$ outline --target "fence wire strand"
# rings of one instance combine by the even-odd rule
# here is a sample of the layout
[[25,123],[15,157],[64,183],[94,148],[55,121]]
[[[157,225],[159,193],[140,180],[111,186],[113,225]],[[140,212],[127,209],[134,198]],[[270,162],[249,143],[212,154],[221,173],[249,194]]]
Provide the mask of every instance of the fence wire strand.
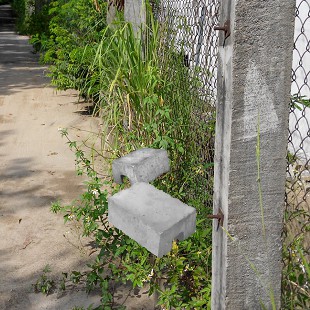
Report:
[[309,306],[309,294],[304,293],[309,290],[309,278],[307,281],[307,274],[304,262],[305,258],[309,263],[310,257],[310,237],[309,233],[310,229],[310,156],[310,79],[310,0],[297,0],[295,14],[295,32],[293,58],[292,73],[290,120],[288,140],[286,202],[283,243],[283,261],[284,265],[282,286],[282,303],[283,309],[286,309],[290,303],[295,305],[296,309],[304,309]]

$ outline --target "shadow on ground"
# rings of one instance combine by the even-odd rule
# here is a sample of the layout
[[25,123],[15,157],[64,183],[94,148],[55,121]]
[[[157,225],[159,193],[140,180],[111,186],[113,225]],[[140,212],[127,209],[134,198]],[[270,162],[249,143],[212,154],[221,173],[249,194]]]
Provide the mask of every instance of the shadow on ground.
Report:
[[[42,86],[48,83],[49,79],[44,77],[46,68],[42,66],[38,66],[39,56],[33,54],[33,48],[28,44],[29,38],[25,36],[18,35],[15,30],[13,13],[9,5],[0,5],[0,83],[0,95],[7,95],[16,92],[18,88],[30,88]],[[17,80],[16,77],[20,77]]]

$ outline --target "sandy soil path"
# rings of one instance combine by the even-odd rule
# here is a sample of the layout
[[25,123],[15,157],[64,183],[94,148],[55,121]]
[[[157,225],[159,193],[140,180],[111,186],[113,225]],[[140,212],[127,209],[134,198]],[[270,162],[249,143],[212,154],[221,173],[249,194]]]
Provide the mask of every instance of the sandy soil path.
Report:
[[36,282],[47,263],[55,274],[76,269],[89,259],[88,254],[84,255],[76,248],[70,245],[64,237],[69,228],[65,226],[62,217],[52,214],[49,210],[52,202],[58,200],[69,202],[83,191],[82,180],[75,175],[74,155],[69,149],[57,130],[59,126],[68,127],[79,125],[91,126],[92,122],[86,117],[77,112],[83,108],[78,102],[75,92],[57,92],[47,85],[49,81],[44,75],[46,68],[38,65],[38,57],[32,53],[32,48],[28,44],[28,38],[14,33],[12,24],[8,22],[10,15],[9,8],[2,6],[0,16],[0,211],[0,309],[72,309],[74,305],[85,306],[96,301],[99,297],[88,296],[83,292],[67,292],[61,299],[57,293],[47,298],[41,294],[33,294],[32,284]]
[[[68,204],[83,192],[83,179],[76,176],[74,162],[75,158],[58,131],[58,127],[69,128],[70,138],[80,141],[84,137],[90,138],[87,132],[98,132],[100,124],[97,120],[85,114],[85,104],[78,103],[78,97],[74,91],[58,92],[49,85],[49,79],[45,77],[46,67],[38,65],[38,56],[33,54],[27,37],[15,34],[9,6],[0,6],[0,310],[39,310],[72,309],[76,306],[85,307],[91,304],[98,306],[100,295],[97,290],[88,296],[81,286],[68,288],[64,293],[56,292],[48,296],[34,293],[33,285],[39,279],[45,266],[50,265],[52,272],[48,276],[52,278],[73,270],[85,270],[86,263],[92,258],[91,253],[93,249],[83,240],[83,252],[79,246],[78,236],[70,226],[65,226],[62,216],[50,213],[51,203],[58,200]],[[124,303],[129,310],[154,309],[154,299],[148,297],[146,289],[130,291],[127,286],[118,288],[116,301],[120,304]]]

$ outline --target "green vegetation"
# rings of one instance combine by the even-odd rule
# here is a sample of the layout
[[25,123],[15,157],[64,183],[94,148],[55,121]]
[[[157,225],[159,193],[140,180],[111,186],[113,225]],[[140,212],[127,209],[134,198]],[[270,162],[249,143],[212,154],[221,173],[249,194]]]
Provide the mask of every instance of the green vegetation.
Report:
[[34,291],[36,292],[40,292],[46,295],[48,295],[52,292],[55,287],[55,281],[48,277],[48,273],[52,272],[49,265],[46,265],[42,273],[39,278],[33,286],[34,286]]
[[309,234],[309,224],[307,229],[306,227],[304,234],[303,232],[298,238],[294,238],[293,241],[283,248],[283,253],[284,267],[282,285],[283,299],[282,303],[283,309],[308,309],[310,304],[309,282],[310,276],[310,269],[309,260],[310,256],[305,247],[304,240],[306,234]]
[[70,205],[64,206],[56,202],[51,209],[55,212],[63,212],[66,221],[79,220],[83,225],[84,235],[94,238],[98,249],[98,254],[88,273],[73,272],[77,281],[85,278],[88,290],[98,285],[102,290],[101,302],[103,308],[116,308],[110,283],[115,282],[131,282],[134,287],[150,284],[150,294],[157,292],[159,296],[158,303],[167,308],[208,308],[210,300],[211,274],[211,220],[205,220],[207,214],[211,212],[212,200],[213,148],[214,126],[214,107],[199,96],[201,84],[198,75],[202,69],[196,68],[195,72],[191,72],[185,67],[182,53],[174,50],[173,43],[168,45],[163,39],[169,30],[154,20],[149,10],[148,24],[143,31],[143,40],[136,37],[130,24],[123,21],[121,14],[113,27],[105,26],[106,7],[104,2],[99,10],[92,1],[78,1],[52,1],[49,5],[49,28],[32,35],[31,41],[37,51],[41,51],[41,60],[49,64],[52,83],[60,89],[74,88],[79,91],[81,97],[93,104],[95,114],[102,119],[103,129],[101,134],[102,148],[94,150],[98,154],[109,154],[108,165],[115,158],[141,147],[164,148],[168,150],[172,167],[171,172],[155,182],[155,186],[195,207],[198,212],[197,232],[190,238],[182,242],[175,242],[171,253],[161,259],[156,258],[135,242],[116,229],[109,226],[107,219],[107,194],[121,189],[113,184],[110,177],[101,178],[86,154],[77,142],[71,141],[66,129],[61,130],[76,155],[78,173],[88,176],[87,189],[84,194]]
[[305,96],[301,96],[297,94],[293,94],[295,95],[291,96],[291,105],[295,108],[296,108],[301,111],[306,107],[310,108],[310,99]]
[[[199,219],[197,225],[197,232],[190,238],[182,242],[174,242],[172,252],[159,260],[120,231],[109,226],[107,219],[107,202],[108,190],[113,192],[118,191],[120,187],[107,180],[102,180],[93,169],[92,164],[85,156],[84,152],[80,149],[75,141],[71,141],[66,130],[62,130],[62,134],[68,139],[69,145],[76,155],[78,174],[84,174],[88,175],[87,190],[78,200],[65,207],[56,202],[52,207],[52,212],[63,212],[65,221],[73,221],[77,220],[83,223],[84,235],[93,237],[100,250],[94,263],[90,267],[92,271],[82,274],[75,271],[76,280],[86,279],[88,290],[97,285],[101,286],[102,292],[101,299],[103,307],[115,308],[113,292],[108,290],[109,282],[124,282],[131,281],[133,287],[141,287],[147,283],[150,285],[150,294],[159,291],[159,303],[169,309],[174,306],[178,309],[187,308],[208,308],[210,299],[211,243],[211,225],[206,225],[205,220]],[[165,188],[164,184],[158,187]]]
[[[211,221],[206,219],[212,208],[213,156],[215,110],[213,105],[201,95],[201,74],[208,75],[207,68],[196,68],[189,70],[184,64],[182,42],[178,42],[178,51],[175,42],[164,39],[176,37],[166,24],[159,24],[153,17],[148,6],[148,22],[138,39],[129,23],[124,22],[121,13],[112,27],[106,25],[107,2],[103,1],[83,0],[67,0],[49,1],[37,11],[33,0],[13,0],[13,6],[19,17],[18,27],[19,31],[30,35],[34,50],[41,53],[41,61],[49,65],[52,82],[58,89],[77,89],[81,97],[93,105],[94,116],[101,118],[103,126],[100,134],[101,148],[92,149],[91,153],[99,154],[109,168],[112,160],[135,149],[144,147],[165,148],[169,153],[172,168],[170,172],[154,182],[155,186],[197,209],[198,216],[197,231],[193,236],[182,242],[174,242],[172,252],[160,259],[155,257],[117,229],[110,227],[107,218],[107,197],[125,186],[116,186],[110,177],[101,177],[93,159],[78,142],[72,141],[66,129],[61,129],[62,135],[67,138],[69,146],[75,153],[78,174],[87,176],[86,191],[70,205],[53,204],[52,212],[63,212],[65,221],[79,221],[83,226],[83,235],[93,238],[97,248],[97,255],[88,272],[73,271],[69,278],[75,283],[85,279],[88,290],[98,286],[102,289],[101,309],[114,309],[122,306],[115,304],[110,283],[130,281],[134,287],[149,284],[151,294],[158,294],[158,304],[167,309],[210,309],[211,271]],[[283,281],[283,296],[285,309],[297,309],[308,297],[304,293],[309,282],[304,271],[302,277],[300,271],[310,270],[304,258],[302,267],[294,261],[289,261],[286,272],[290,275],[291,283]],[[45,272],[36,284],[36,289],[47,294],[51,285]],[[296,251],[306,257],[300,245],[296,245]],[[300,289],[291,289],[294,282]],[[297,104],[306,104],[298,100]]]
[[[298,155],[288,152],[287,156],[290,167],[290,179],[287,180],[286,189],[287,196],[286,199],[287,203],[285,212],[283,238],[283,262],[284,268],[282,274],[282,303],[283,309],[308,309],[310,306],[310,296],[309,292],[310,268],[309,264],[310,258],[310,242],[309,235],[310,229],[309,214],[308,183],[307,178],[303,178],[304,173],[308,174],[309,168],[303,164]],[[301,98],[295,95],[291,103],[298,109],[301,109],[309,103],[308,99]]]
[[35,15],[30,13],[34,11],[34,2],[27,0],[12,0],[12,4],[11,4],[14,11],[17,16],[16,27],[18,32],[22,34],[27,34],[29,33],[28,29],[30,28],[30,24],[31,18],[36,19]]
[[[308,163],[302,165],[303,161],[299,157],[298,153],[293,154],[289,152],[287,154],[287,160],[290,167],[290,177],[286,185],[286,207],[284,219],[283,242],[283,259],[282,286],[282,305],[283,309],[306,309],[310,308],[310,295],[309,291],[310,277],[310,240],[309,236],[310,228],[310,223],[308,191],[308,180],[303,178],[304,174],[308,175],[309,169]],[[297,93],[291,96],[291,109],[296,109],[304,113],[305,109],[310,107],[310,99]],[[299,147],[302,149],[302,143]]]

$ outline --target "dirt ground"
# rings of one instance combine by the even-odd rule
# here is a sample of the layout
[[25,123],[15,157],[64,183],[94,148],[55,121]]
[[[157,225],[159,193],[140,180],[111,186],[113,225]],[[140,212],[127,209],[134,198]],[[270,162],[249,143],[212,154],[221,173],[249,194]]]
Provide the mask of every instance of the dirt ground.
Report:
[[[72,288],[61,294],[56,292],[48,296],[34,293],[33,284],[38,280],[45,266],[49,265],[52,271],[50,276],[60,276],[62,272],[67,272],[85,267],[85,263],[91,259],[90,249],[84,240],[84,252],[71,244],[78,244],[78,239],[64,223],[63,218],[50,212],[51,203],[57,200],[69,202],[83,192],[83,180],[75,175],[74,156],[59,133],[58,128],[80,128],[92,131],[98,130],[98,123],[90,117],[82,113],[84,106],[78,102],[77,94],[72,91],[58,92],[48,85],[49,79],[45,77],[46,68],[38,64],[38,56],[33,54],[27,37],[16,35],[10,19],[10,12],[8,6],[0,6],[0,309],[71,309],[75,306],[87,306],[92,303],[96,305],[99,301],[99,295],[95,293],[88,295],[80,288]],[[126,300],[127,309],[153,309],[153,301],[143,292],[133,292]],[[70,134],[73,139],[79,139],[82,131],[70,129]],[[126,289],[122,289],[119,295],[120,300],[127,294]]]

